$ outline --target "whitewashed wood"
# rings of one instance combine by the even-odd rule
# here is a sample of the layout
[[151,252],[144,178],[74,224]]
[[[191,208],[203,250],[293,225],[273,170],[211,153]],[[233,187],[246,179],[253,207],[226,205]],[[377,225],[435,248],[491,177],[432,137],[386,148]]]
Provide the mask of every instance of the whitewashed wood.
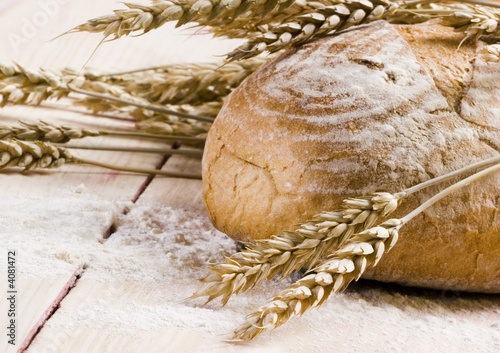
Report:
[[[54,307],[66,294],[69,288],[74,284],[76,276],[82,271],[78,266],[70,266],[60,260],[60,265],[65,267],[65,273],[57,276],[45,277],[26,277],[25,271],[18,267],[17,275],[16,296],[16,335],[15,346],[10,345],[5,336],[0,340],[0,351],[7,353],[15,352],[19,349],[26,346],[52,312]],[[6,328],[9,324],[10,317],[7,317],[8,303],[5,299],[0,302],[0,311],[2,314],[0,320],[1,327]],[[7,283],[3,279],[0,284],[0,290],[3,296],[7,296]],[[1,247],[2,255],[6,254],[7,249]],[[53,266],[54,262],[49,262],[47,266]],[[0,256],[2,260],[6,260],[6,256]],[[2,261],[4,265],[7,262]]]
[[[202,180],[193,180],[179,179],[160,177],[155,177],[138,201],[139,205],[150,202],[160,202],[175,208],[182,208],[204,212],[204,205],[202,197]],[[162,170],[201,174],[201,159],[195,158],[191,158],[176,155],[169,158]]]
[[[103,327],[98,316],[93,320],[88,320],[75,328],[67,328],[65,324],[69,318],[63,313],[67,310],[74,312],[84,310],[93,305],[102,305],[106,301],[108,309],[119,312],[128,312],[133,315],[137,305],[149,305],[153,311],[156,306],[164,306],[160,301],[162,293],[165,298],[172,289],[172,283],[147,284],[120,278],[107,283],[86,280],[84,275],[78,284],[63,301],[61,309],[57,311],[43,330],[35,339],[27,352],[43,352],[46,347],[53,347],[50,352],[70,352],[74,353],[113,352],[133,353],[142,352],[172,352],[181,353],[204,352],[218,352],[222,353],[239,352],[286,352],[276,343],[270,341],[250,346],[233,345],[223,341],[223,337],[218,337],[195,330],[178,329],[174,327],[158,329],[134,329],[130,326],[115,324],[108,324]],[[181,284],[176,290],[183,292],[192,286]],[[109,320],[109,317],[103,318],[108,313],[103,313],[102,321]],[[171,301],[168,305],[176,305]]]

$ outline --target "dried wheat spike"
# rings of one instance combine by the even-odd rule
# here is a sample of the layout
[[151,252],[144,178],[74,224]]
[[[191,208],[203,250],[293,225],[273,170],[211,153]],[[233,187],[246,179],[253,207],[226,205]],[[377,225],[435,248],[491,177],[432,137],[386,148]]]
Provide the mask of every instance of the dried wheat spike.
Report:
[[[133,96],[124,91],[123,87],[112,85],[105,82],[93,81],[86,79],[85,77],[70,69],[65,69],[60,72],[52,72],[42,69],[33,69],[22,66],[18,64],[9,64],[5,63],[0,65],[0,106],[4,106],[8,104],[27,104],[38,105],[49,98],[58,99],[68,96],[70,92],[68,86],[104,94],[134,102],[149,103],[148,101],[142,98]],[[117,103],[106,103],[116,106],[124,106]],[[87,108],[93,108],[92,104]]]
[[171,135],[173,134],[181,136],[206,138],[208,131],[209,127],[201,126],[195,123],[193,124],[185,122],[178,121],[178,122],[166,120],[158,120],[153,118],[139,121],[135,124],[137,130],[146,133],[164,135]]
[[499,62],[500,60],[500,44],[494,44],[486,46],[479,51],[478,57],[486,61],[487,62]]
[[237,60],[250,58],[265,52],[272,53],[293,46],[299,45],[313,38],[331,34],[350,27],[380,19],[394,14],[398,7],[398,4],[389,0],[345,0],[338,4],[317,9],[315,12],[303,14],[296,16],[281,24],[274,26],[268,31],[251,39],[246,43],[227,55],[228,60]]
[[465,33],[467,38],[477,38],[483,35],[498,36],[500,35],[500,14],[499,10],[487,7],[477,6],[466,6],[463,11],[455,11],[451,14],[442,16],[441,23],[446,26],[451,26],[457,30]]
[[146,99],[151,102],[159,104],[173,104],[178,105],[183,104],[198,105],[208,102],[221,101],[249,75],[262,65],[266,60],[261,57],[237,63],[228,63],[224,62],[176,64],[150,70],[142,70],[135,72],[104,76],[97,78],[113,84],[123,86],[126,92]]
[[36,69],[36,70],[24,67],[17,64],[0,63],[0,106],[4,106],[8,104],[30,104],[37,105],[49,98],[53,98],[60,99],[68,94],[67,90],[61,89],[62,81],[60,77],[53,73],[46,70]]
[[[136,124],[136,129],[144,132],[156,134],[163,134],[167,135],[174,134],[183,136],[202,137],[206,136],[211,125],[210,123],[181,118],[169,115],[153,113],[144,110],[136,109],[132,109],[127,111],[139,121]],[[222,106],[222,102],[210,102],[195,107],[186,105],[175,106],[169,108],[197,115],[211,117],[216,117]]]
[[0,139],[14,138],[18,140],[29,141],[33,141],[37,140],[41,141],[57,143],[65,143],[73,139],[79,139],[92,136],[99,136],[102,134],[98,131],[64,125],[57,125],[42,121],[31,123],[21,121],[19,126],[0,125]]
[[276,235],[271,238],[257,241],[255,245],[249,244],[247,249],[227,259],[227,264],[218,264],[208,269],[215,273],[201,280],[207,284],[191,297],[208,296],[208,302],[222,295],[222,303],[226,304],[231,296],[251,288],[266,278],[270,279],[280,272],[285,277],[305,266],[309,268],[315,265],[320,258],[336,250],[348,239],[354,234],[372,226],[397,208],[400,201],[406,194],[404,192],[399,194],[379,193],[365,197],[346,199],[343,204],[342,209],[317,215],[315,220],[302,224],[293,232],[285,232],[281,235]]
[[115,10],[113,15],[107,15],[92,19],[83,24],[76,27],[68,32],[103,32],[105,37],[112,36],[116,39],[137,31],[145,33],[157,28],[171,21],[177,21],[176,26],[180,26],[190,22],[195,22],[201,25],[223,25],[231,22],[236,18],[243,14],[248,18],[261,18],[269,14],[274,10],[278,11],[291,5],[295,0],[199,0],[195,1],[181,0],[164,1],[160,0],[149,6],[129,3],[124,3],[129,9]]
[[38,168],[57,168],[67,163],[80,163],[65,149],[60,147],[56,147],[47,143],[39,141],[29,142],[12,139],[8,140],[0,140],[0,168],[11,167],[20,167],[28,170]]
[[296,315],[301,315],[309,309],[319,306],[326,301],[330,294],[340,291],[348,286],[351,281],[359,279],[368,266],[376,266],[384,253],[389,251],[398,240],[398,230],[403,223],[402,219],[391,219],[378,226],[370,228],[355,235],[343,244],[336,252],[294,284],[274,297],[269,303],[248,316],[242,325],[235,330],[233,340],[251,340],[268,329],[277,327],[285,323],[292,317]]

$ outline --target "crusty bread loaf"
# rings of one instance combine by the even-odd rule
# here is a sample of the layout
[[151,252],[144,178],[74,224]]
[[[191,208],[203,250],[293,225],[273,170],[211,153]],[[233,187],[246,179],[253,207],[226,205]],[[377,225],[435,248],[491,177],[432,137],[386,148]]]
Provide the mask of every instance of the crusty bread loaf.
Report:
[[[236,239],[251,240],[294,229],[293,225],[311,218],[320,211],[337,209],[344,198],[364,195],[378,190],[395,192],[500,153],[500,64],[488,64],[473,60],[476,43],[465,43],[458,47],[463,35],[435,24],[398,26],[379,21],[336,36],[315,41],[281,55],[248,78],[227,100],[209,134],[203,161],[204,197],[208,213],[216,227]],[[500,175],[493,175],[471,185],[442,200],[402,228],[399,242],[365,278],[435,288],[490,292],[500,292]],[[394,216],[401,217],[447,185],[425,190],[406,199]]]

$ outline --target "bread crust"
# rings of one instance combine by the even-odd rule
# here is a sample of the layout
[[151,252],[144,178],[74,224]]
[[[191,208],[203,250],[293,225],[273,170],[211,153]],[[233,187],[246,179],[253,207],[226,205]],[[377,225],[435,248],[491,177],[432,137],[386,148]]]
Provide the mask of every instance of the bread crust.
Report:
[[[236,240],[252,240],[294,229],[293,225],[311,218],[320,211],[337,209],[344,198],[365,195],[378,190],[395,192],[499,153],[500,123],[498,108],[500,65],[470,64],[476,49],[473,44],[463,44],[457,52],[462,36],[447,28],[433,24],[398,26],[379,21],[333,37],[318,40],[287,52],[267,64],[248,78],[229,96],[209,133],[203,159],[204,199],[209,216],[216,227]],[[500,175],[493,175],[447,197],[404,226],[397,246],[362,277],[410,285],[444,289],[489,292],[500,292]],[[406,199],[394,216],[403,216],[444,187],[427,189]]]

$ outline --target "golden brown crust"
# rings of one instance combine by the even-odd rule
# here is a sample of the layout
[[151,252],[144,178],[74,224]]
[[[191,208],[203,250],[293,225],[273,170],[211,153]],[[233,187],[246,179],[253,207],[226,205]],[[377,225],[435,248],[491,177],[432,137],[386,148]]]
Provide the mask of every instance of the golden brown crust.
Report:
[[[467,44],[454,53],[462,37],[445,28],[434,25],[394,26],[380,21],[336,37],[321,39],[286,53],[266,65],[250,77],[229,97],[209,134],[203,161],[204,196],[206,207],[215,226],[233,238],[246,240],[267,237],[308,219],[321,211],[338,208],[344,198],[366,194],[378,190],[394,192],[498,153],[493,142],[499,135],[494,126],[484,126],[461,117],[462,101],[469,102],[467,115],[474,116],[468,95],[472,76],[468,72],[472,67],[467,58],[472,57],[475,49]],[[399,244],[365,277],[427,287],[490,292],[500,292],[500,176],[492,176],[443,200],[402,228]],[[413,196],[404,202],[396,216],[405,214],[439,190],[435,188]],[[443,48],[432,44],[437,37],[443,38]],[[500,88],[487,94],[499,96]]]

